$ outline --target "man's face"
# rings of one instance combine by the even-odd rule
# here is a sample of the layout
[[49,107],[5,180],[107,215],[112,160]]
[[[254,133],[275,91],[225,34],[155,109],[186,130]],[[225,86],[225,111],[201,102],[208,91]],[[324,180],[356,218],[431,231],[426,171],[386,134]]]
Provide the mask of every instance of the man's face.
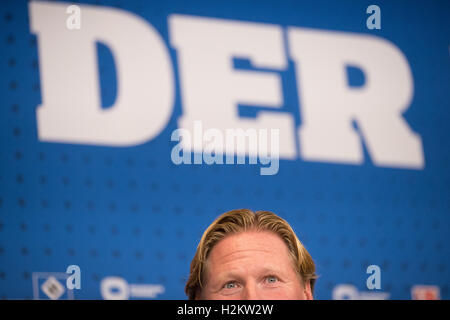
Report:
[[271,232],[261,231],[247,231],[228,236],[216,244],[211,251],[207,261],[206,276],[206,284],[198,298],[211,300],[218,299],[241,299],[258,300],[297,299],[301,300],[312,299],[311,289],[309,283],[304,285],[298,274],[294,270],[287,246],[280,237]]

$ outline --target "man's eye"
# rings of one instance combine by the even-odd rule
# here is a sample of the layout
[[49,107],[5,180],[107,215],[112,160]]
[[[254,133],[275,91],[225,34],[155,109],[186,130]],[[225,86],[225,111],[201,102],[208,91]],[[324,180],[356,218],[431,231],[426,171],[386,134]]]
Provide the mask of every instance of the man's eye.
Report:
[[236,287],[236,283],[234,282],[229,282],[225,284],[224,287],[226,289],[232,289]]
[[277,282],[278,280],[278,278],[274,276],[268,276],[266,279],[268,283],[272,284]]

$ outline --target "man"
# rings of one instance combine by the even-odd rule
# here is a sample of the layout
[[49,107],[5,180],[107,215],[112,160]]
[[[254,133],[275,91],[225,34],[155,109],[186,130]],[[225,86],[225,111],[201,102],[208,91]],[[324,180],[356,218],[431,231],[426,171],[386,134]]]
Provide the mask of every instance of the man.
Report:
[[314,262],[287,222],[272,212],[264,211],[253,212],[247,209],[240,209],[227,212],[218,217],[206,230],[201,239],[194,257],[191,263],[190,275],[185,288],[186,293],[189,299],[244,299],[261,300],[268,299],[272,300],[281,299],[287,300],[298,299],[302,300],[313,299],[313,291],[316,278]]

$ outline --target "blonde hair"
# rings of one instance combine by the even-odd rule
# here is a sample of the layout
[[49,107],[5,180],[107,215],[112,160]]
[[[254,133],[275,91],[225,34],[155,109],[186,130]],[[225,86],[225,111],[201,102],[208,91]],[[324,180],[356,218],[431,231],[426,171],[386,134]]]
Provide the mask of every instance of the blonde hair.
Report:
[[206,229],[199,243],[195,254],[190,266],[190,275],[185,287],[185,292],[190,300],[195,299],[197,294],[200,294],[204,283],[206,264],[209,254],[214,246],[221,240],[230,234],[234,234],[249,230],[266,231],[272,232],[280,236],[287,246],[295,270],[300,276],[304,283],[310,282],[311,290],[313,292],[315,280],[318,278],[315,272],[315,265],[310,255],[302,244],[289,224],[283,219],[272,212],[266,211],[258,211],[254,212],[248,209],[238,209],[223,213]]

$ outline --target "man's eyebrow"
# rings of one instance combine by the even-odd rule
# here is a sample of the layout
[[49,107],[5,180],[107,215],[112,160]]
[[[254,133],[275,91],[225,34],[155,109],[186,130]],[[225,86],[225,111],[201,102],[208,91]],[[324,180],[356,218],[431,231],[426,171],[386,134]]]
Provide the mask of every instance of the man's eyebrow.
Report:
[[[214,284],[218,283],[222,283],[222,282],[234,279],[238,280],[242,278],[241,277],[238,272],[234,271],[225,271],[220,274],[216,276],[213,276],[211,280]],[[279,274],[283,274],[282,270],[276,267],[272,266],[267,266],[269,267],[264,267],[258,272],[261,274],[275,274],[273,275]]]
[[282,273],[281,269],[276,267],[268,266],[270,267],[264,267],[261,269],[262,273]]
[[213,281],[220,282],[226,281],[230,279],[240,279],[241,277],[237,272],[233,271],[225,271],[218,275],[212,277]]

